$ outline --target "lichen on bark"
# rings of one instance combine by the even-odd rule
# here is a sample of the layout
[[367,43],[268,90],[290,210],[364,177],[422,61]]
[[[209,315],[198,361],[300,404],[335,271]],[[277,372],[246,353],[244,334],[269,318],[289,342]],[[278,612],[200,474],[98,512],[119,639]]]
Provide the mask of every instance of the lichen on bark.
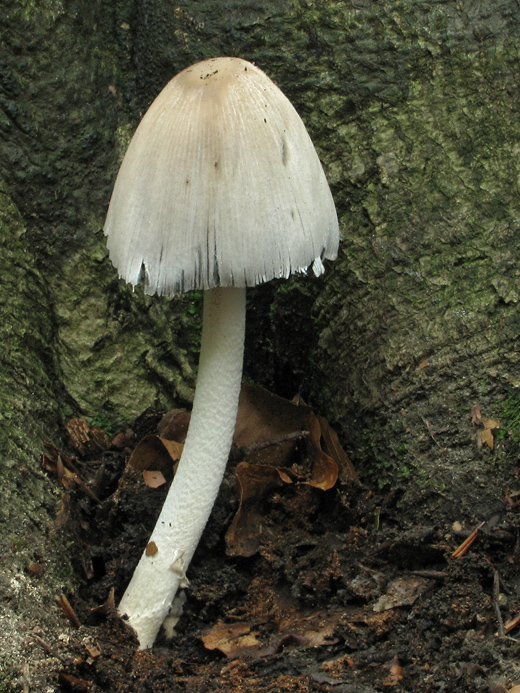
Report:
[[[59,367],[53,350],[54,334],[49,294],[44,279],[37,269],[26,241],[23,220],[2,184],[0,188],[0,245],[3,271],[0,286],[0,337],[2,344],[2,367],[0,371],[0,595],[0,683],[15,687],[31,647],[28,641],[30,630],[42,624],[60,627],[56,612],[49,608],[55,596],[70,586],[71,571],[65,548],[54,529],[54,518],[58,505],[58,496],[51,482],[45,478],[35,457],[44,439],[56,433],[61,418],[59,402],[63,393],[59,384]],[[40,563],[46,572],[41,582],[30,578],[29,565]],[[54,665],[49,662],[35,677],[34,682],[44,679]]]

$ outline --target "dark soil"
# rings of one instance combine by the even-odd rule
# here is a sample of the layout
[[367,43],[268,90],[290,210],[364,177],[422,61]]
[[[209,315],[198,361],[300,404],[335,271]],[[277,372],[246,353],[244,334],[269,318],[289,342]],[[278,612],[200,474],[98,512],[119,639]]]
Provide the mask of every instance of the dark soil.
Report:
[[[326,492],[305,484],[285,484],[266,493],[258,500],[260,549],[250,557],[226,555],[225,533],[238,508],[234,463],[229,467],[214,511],[188,573],[191,583],[175,636],[168,641],[161,635],[152,651],[139,652],[132,632],[107,601],[113,589],[117,604],[147,540],[166,491],[146,487],[140,473],[126,466],[129,450],[110,449],[74,462],[86,484],[74,484],[64,493],[63,530],[75,539],[74,565],[81,587],[67,598],[80,625],[63,615],[67,638],[44,644],[50,655],[59,656],[58,691],[157,692],[301,692],[367,693],[380,690],[502,693],[520,681],[520,628],[510,624],[520,613],[519,537],[520,497],[503,489],[519,488],[516,470],[493,469],[490,465],[482,492],[488,512],[473,542],[460,558],[451,555],[478,525],[461,526],[465,517],[442,516],[442,505],[417,487],[414,497],[408,484],[405,503],[400,487],[379,492],[354,482],[338,484]],[[135,426],[135,440],[154,430],[158,417],[149,412]],[[449,491],[451,500],[476,492],[468,480]]]

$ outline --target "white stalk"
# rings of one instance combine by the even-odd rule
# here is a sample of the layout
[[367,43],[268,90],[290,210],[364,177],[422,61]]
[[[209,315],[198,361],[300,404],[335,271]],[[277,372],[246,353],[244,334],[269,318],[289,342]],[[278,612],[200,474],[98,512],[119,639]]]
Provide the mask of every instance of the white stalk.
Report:
[[235,427],[242,372],[245,319],[245,288],[212,288],[204,292],[204,311],[198,375],[190,424],[181,460],[162,510],[149,541],[155,543],[158,551],[153,555],[143,554],[118,608],[119,613],[128,616],[129,623],[137,633],[141,649],[151,647],[161,626],[169,611],[177,590],[187,584],[185,574],[211,512],[224,474]]

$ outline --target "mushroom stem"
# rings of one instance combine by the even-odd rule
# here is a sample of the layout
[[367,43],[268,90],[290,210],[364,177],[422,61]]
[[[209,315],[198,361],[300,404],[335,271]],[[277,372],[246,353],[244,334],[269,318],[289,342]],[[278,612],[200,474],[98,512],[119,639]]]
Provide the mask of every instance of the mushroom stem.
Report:
[[140,649],[151,647],[179,588],[187,585],[185,574],[211,512],[225,471],[235,427],[241,381],[245,324],[245,288],[219,287],[204,291],[204,308],[201,347],[197,382],[190,424],[182,456],[162,510],[149,541],[155,544],[153,555],[143,554],[118,608],[120,614],[126,614],[139,639]]

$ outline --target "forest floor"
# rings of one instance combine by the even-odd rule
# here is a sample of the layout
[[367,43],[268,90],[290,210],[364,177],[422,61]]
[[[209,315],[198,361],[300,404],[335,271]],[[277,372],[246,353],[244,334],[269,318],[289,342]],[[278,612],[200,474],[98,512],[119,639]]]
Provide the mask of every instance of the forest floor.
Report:
[[[163,442],[166,438],[182,441],[188,415],[176,411],[161,423],[161,439],[154,437],[163,414],[148,411],[135,422],[131,430],[110,440],[103,432],[77,420],[70,423],[71,447],[64,452],[50,446],[43,464],[64,486],[61,512],[57,522],[67,537],[74,539],[72,560],[80,587],[61,599],[64,631],[41,643],[45,656],[56,658],[55,691],[206,693],[298,692],[368,693],[383,691],[504,693],[520,683],[520,500],[518,470],[489,467],[486,480],[487,515],[469,526],[452,513],[458,499],[476,492],[466,476],[460,487],[447,490],[454,503],[432,505],[432,494],[424,494],[419,484],[401,488],[370,489],[360,483],[323,419],[309,420],[286,404],[262,396],[266,410],[275,409],[275,422],[252,423],[263,430],[260,437],[245,433],[237,443],[213,513],[188,572],[190,587],[172,639],[161,635],[152,650],[139,651],[133,633],[114,608],[146,543],[166,492],[176,448]],[[317,433],[298,435],[302,428],[312,429],[317,420],[321,426]]]

